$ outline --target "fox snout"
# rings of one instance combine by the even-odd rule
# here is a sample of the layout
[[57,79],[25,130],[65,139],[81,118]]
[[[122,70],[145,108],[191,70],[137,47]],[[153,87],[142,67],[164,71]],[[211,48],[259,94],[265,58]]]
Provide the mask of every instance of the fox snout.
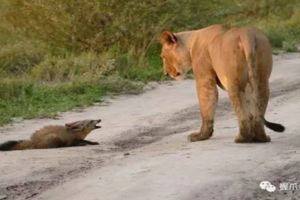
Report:
[[99,119],[94,121],[96,122],[95,123],[94,128],[97,129],[102,127],[96,124],[98,124],[103,120]]

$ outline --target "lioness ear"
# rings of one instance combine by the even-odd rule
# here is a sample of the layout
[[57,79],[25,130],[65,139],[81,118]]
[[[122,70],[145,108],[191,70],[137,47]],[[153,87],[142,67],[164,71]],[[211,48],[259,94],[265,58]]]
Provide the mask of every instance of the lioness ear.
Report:
[[177,38],[173,33],[168,31],[165,31],[161,34],[160,39],[160,43],[162,44],[166,44],[164,43],[169,44],[175,44],[177,42]]

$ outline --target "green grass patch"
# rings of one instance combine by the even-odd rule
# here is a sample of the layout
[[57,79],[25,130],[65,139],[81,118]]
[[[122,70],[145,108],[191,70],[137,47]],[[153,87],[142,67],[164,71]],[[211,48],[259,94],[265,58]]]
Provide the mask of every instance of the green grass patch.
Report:
[[65,83],[53,84],[47,84],[37,83],[26,80],[2,80],[0,83],[0,125],[8,123],[15,118],[23,118],[27,119],[37,117],[50,117],[54,116],[59,112],[66,111],[78,107],[86,106],[102,100],[103,96],[109,93],[134,92],[138,92],[142,90],[143,85],[139,83],[134,83],[116,76],[112,76],[109,78],[92,82],[88,81],[77,81]]
[[[109,94],[132,93],[137,93],[141,92],[143,87],[148,81],[159,80],[163,80],[161,65],[159,58],[151,57],[143,62],[138,62],[130,56],[121,56],[115,59],[92,52],[87,52],[80,54],[67,54],[63,56],[46,56],[43,61],[37,63],[33,62],[27,70],[17,76],[13,77],[14,72],[13,67],[3,68],[3,73],[0,72],[2,79],[0,79],[0,126],[8,123],[17,118],[26,119],[37,117],[51,117],[56,115],[57,113],[67,111],[77,107],[87,106],[102,100],[103,96]],[[7,59],[10,66],[16,66],[17,59]]]

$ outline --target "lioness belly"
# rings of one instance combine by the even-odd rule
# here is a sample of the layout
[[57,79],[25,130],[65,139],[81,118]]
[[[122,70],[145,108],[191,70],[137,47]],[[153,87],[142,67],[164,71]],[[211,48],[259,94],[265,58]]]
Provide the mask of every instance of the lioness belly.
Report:
[[218,77],[216,78],[217,80],[216,81],[218,86],[222,89],[225,90],[227,90],[227,79],[225,78],[224,77],[222,83]]
[[227,91],[233,86],[237,86],[238,85],[241,90],[243,90],[248,82],[249,80],[247,68],[245,64],[240,64],[242,65],[225,65],[226,67],[221,68],[223,69],[218,70],[218,67],[216,70],[217,78],[216,82],[219,87]]

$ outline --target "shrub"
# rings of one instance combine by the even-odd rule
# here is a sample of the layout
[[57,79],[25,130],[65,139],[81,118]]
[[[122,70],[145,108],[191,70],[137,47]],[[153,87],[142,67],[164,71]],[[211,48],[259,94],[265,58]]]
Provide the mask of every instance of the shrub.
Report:
[[78,79],[90,80],[94,79],[98,79],[111,71],[115,68],[114,64],[114,60],[106,58],[105,56],[101,56],[94,53],[84,53],[78,56],[74,55],[70,55],[65,57],[55,57],[51,56],[46,58],[43,62],[33,68],[31,72],[31,76],[36,80],[45,81],[51,81],[49,82],[58,81],[63,82]]
[[171,1],[154,0],[150,1],[130,0],[126,1],[114,0],[86,0],[76,1],[54,0],[41,1],[31,0],[6,0],[8,5],[3,11],[3,20],[9,25],[5,28],[15,33],[20,32],[28,37],[40,40],[54,47],[65,48],[71,51],[76,52],[92,50],[99,52],[103,52],[115,45],[122,49],[126,53],[132,52],[135,56],[144,56],[148,51],[157,41],[158,34],[165,28],[176,28],[181,30],[189,28],[198,28],[217,21],[220,21],[221,17],[215,18],[214,10],[220,8],[224,5],[221,1],[217,4],[213,2],[209,2],[202,0],[190,0],[186,3],[171,0]]
[[20,42],[15,44],[11,45],[2,46],[0,49],[0,71],[2,71],[2,73],[11,74],[15,74],[13,75],[18,76],[28,72],[35,65],[41,62],[42,61],[45,54],[45,50],[40,46],[31,42]]
[[8,100],[14,98],[18,98],[22,96],[30,95],[32,94],[33,82],[31,81],[26,80],[22,79],[11,79],[5,78],[7,79],[2,79],[0,82],[0,99],[6,99]]
[[282,49],[287,52],[293,52],[297,51],[297,50],[295,42],[291,41],[284,41],[282,44]]

